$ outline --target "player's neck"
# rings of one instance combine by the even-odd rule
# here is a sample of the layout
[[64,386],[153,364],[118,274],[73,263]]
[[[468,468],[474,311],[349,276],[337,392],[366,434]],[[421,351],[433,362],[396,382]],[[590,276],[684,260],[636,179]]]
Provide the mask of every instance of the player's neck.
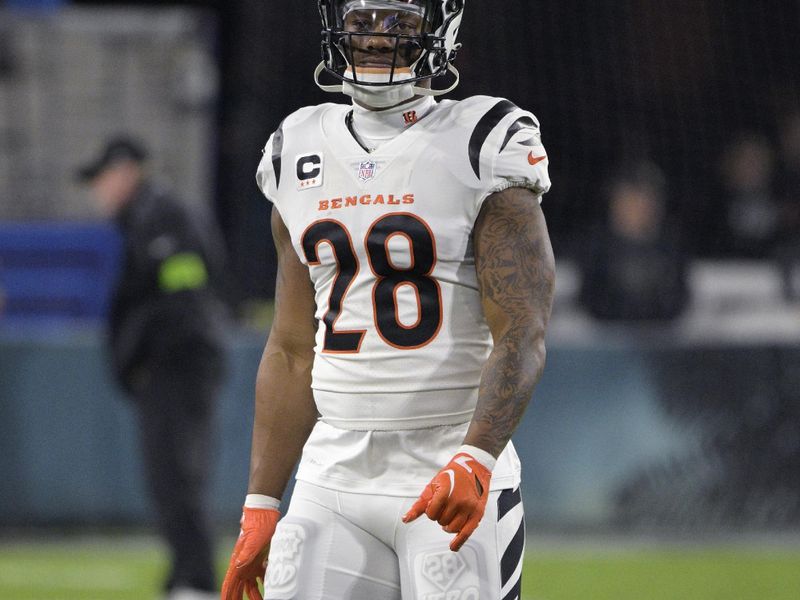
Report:
[[372,148],[377,148],[383,143],[392,139],[418,120],[424,117],[435,105],[435,99],[430,96],[420,96],[389,108],[381,109],[373,109],[354,102],[352,124],[355,133],[366,146]]

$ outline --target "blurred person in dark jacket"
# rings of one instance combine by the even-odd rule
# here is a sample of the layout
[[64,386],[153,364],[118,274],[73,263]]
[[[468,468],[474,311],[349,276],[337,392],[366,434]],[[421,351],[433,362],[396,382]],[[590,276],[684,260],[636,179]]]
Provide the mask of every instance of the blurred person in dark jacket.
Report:
[[800,106],[785,113],[782,117],[779,135],[777,188],[784,213],[784,231],[788,230],[795,233],[800,229]]
[[724,204],[723,214],[724,224],[720,242],[725,253],[730,257],[759,259],[770,258],[780,237],[783,221],[782,206],[775,188],[775,176],[776,166],[775,153],[769,140],[760,133],[740,132],[724,147],[720,167],[721,185]]
[[784,283],[784,293],[786,300],[794,302],[800,301],[800,107],[786,112],[781,119],[781,125],[779,133],[779,143],[777,187],[782,209],[782,224],[779,242],[775,251],[775,255],[782,272]]
[[678,237],[665,218],[665,178],[660,169],[652,163],[641,161],[625,167],[608,187],[608,218],[589,235],[580,260],[583,277],[579,303],[595,318],[608,321],[665,321],[679,316],[687,305],[686,256]]
[[215,598],[216,584],[213,563],[212,537],[206,504],[212,464],[212,419],[215,401],[224,380],[225,363],[224,342],[226,310],[212,284],[223,260],[215,231],[169,193],[152,183],[146,171],[147,151],[134,139],[122,137],[110,140],[95,159],[79,171],[79,178],[89,185],[93,199],[101,211],[116,222],[124,239],[123,264],[110,312],[109,325],[110,351],[117,379],[132,398],[139,417],[140,438],[148,487],[156,510],[159,526],[171,553],[171,571],[164,586],[168,600],[197,600]]

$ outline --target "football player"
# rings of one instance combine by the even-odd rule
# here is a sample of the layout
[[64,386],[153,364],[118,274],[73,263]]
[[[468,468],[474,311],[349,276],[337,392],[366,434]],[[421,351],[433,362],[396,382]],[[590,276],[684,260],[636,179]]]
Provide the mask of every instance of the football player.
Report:
[[[519,462],[510,439],[542,374],[554,283],[554,261],[540,201],[550,186],[537,118],[507,100],[482,95],[461,101],[434,100],[458,83],[454,61],[464,0],[321,0],[323,61],[314,75],[322,89],[345,93],[352,102],[305,107],[288,116],[268,141],[257,174],[258,185],[273,204],[272,227],[278,254],[276,315],[258,372],[249,487],[240,530],[222,591],[223,600],[260,599],[259,580],[264,579],[265,598],[380,600],[519,600],[524,534]],[[279,522],[279,501],[298,460],[297,480],[287,513]],[[336,79],[335,86],[320,83],[323,72]]]

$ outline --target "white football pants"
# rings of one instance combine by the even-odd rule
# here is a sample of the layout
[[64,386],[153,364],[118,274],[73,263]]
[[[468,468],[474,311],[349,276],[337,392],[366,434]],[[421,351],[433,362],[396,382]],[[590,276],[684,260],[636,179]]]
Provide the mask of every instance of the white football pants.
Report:
[[423,515],[410,524],[403,524],[401,518],[417,498],[343,493],[298,480],[287,513],[280,521],[271,545],[265,581],[264,600],[519,600],[525,536],[523,510],[519,489],[491,491],[481,524],[459,552],[452,552],[448,546],[454,535],[445,533],[440,526]]

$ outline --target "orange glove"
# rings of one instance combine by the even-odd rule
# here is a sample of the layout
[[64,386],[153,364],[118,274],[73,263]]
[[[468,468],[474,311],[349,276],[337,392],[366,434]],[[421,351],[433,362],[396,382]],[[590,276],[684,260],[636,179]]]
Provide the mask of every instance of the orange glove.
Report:
[[404,523],[409,523],[424,513],[432,520],[437,521],[447,533],[458,533],[449,546],[452,551],[458,551],[476,529],[484,513],[489,493],[491,470],[479,462],[471,453],[463,451],[467,448],[480,455],[493,469],[495,460],[488,453],[472,447],[463,447],[446,466],[438,472],[402,519]]
[[221,600],[243,600],[243,595],[246,591],[249,600],[263,600],[258,585],[258,579],[263,582],[270,543],[281,514],[275,509],[252,508],[244,506],[241,521],[241,530],[233,551],[227,572],[223,583],[221,596]]

